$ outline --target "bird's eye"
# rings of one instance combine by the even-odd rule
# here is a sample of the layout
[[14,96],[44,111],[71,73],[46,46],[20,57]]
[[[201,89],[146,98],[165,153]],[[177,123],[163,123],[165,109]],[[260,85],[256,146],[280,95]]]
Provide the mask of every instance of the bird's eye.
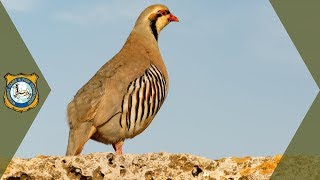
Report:
[[168,11],[166,10],[160,10],[157,12],[163,16],[168,14]]

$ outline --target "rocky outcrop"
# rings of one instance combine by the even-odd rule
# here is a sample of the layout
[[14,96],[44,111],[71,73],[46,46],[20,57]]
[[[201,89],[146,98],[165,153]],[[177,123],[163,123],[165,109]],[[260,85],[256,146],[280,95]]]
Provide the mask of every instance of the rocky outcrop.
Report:
[[111,179],[144,179],[148,180],[155,179],[162,179],[166,180],[175,179],[206,179],[211,180],[238,179],[242,180],[251,179],[257,179],[261,180],[268,179],[282,156],[264,157],[225,158],[218,160],[212,160],[187,154],[152,153],[146,154],[126,154],[122,156],[115,155],[112,153],[94,153],[92,154],[69,157],[38,156],[34,158],[28,159],[14,158],[9,165],[2,178],[7,180],[18,179],[35,179],[39,180],[44,179],[79,179],[83,180],[90,179],[94,180]]

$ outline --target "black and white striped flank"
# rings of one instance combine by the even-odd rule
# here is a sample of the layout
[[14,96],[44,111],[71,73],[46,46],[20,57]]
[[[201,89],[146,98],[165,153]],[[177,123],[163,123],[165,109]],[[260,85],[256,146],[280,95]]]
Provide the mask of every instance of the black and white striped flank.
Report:
[[126,95],[123,97],[122,106],[122,114],[120,120],[120,125],[121,127],[125,126],[127,131],[133,132],[133,133],[141,129],[145,123],[145,119],[146,120],[157,113],[164,101],[167,94],[167,88],[165,78],[161,72],[156,66],[151,64],[151,65],[145,72],[142,76],[136,79],[129,84]]

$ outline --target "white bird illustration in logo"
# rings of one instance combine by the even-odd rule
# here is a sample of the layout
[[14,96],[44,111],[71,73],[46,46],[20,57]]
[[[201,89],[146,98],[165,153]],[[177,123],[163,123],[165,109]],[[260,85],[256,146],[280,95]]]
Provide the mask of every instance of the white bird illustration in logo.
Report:
[[14,97],[18,99],[20,99],[22,97],[27,97],[25,98],[29,99],[31,98],[31,94],[27,88],[26,89],[22,89],[18,86],[21,84],[17,83],[14,85],[15,92],[14,90]]

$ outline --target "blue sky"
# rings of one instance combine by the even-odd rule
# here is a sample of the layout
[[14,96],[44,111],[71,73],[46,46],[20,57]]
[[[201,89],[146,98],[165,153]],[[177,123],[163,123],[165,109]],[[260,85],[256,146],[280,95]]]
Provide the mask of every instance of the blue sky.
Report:
[[[1,0],[23,39],[46,78],[52,90],[48,98],[18,150],[15,156],[22,157],[32,157],[39,154],[50,155],[64,155],[67,143],[68,129],[66,118],[66,106],[78,89],[92,77],[96,71],[120,49],[129,34],[138,15],[147,6],[159,2],[167,5],[172,13],[179,17],[180,22],[168,25],[160,34],[159,45],[170,76],[169,94],[162,108],[152,123],[141,135],[125,142],[124,153],[168,152],[175,153],[188,153],[213,158],[232,156],[263,156],[283,153],[305,115],[317,93],[318,89],[300,56],[268,1],[256,0],[239,1],[223,0],[206,1],[196,3],[190,0],[182,1],[145,1],[133,2],[129,0],[118,1],[114,0],[106,1],[98,0],[73,2],[40,0]],[[113,147],[90,141],[85,146],[83,153],[113,151]]]

